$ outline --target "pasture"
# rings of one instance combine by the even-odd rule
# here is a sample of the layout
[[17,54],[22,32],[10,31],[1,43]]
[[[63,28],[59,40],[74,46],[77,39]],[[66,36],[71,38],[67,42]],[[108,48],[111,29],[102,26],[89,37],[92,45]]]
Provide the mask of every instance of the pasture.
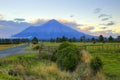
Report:
[[[52,61],[51,60],[51,54],[48,54],[51,52],[51,48],[55,49],[56,48],[62,43],[55,43],[47,42],[43,42],[42,45],[44,47],[43,49],[45,49],[44,55],[42,54],[22,54],[11,56],[4,58],[0,58],[0,75],[1,75],[0,79],[5,80],[9,79],[12,80],[16,79],[19,80],[25,79],[23,80],[29,80],[34,79],[32,80],[38,79],[47,80],[51,79],[52,80],[64,80],[75,79],[79,77],[85,77],[82,75],[86,75],[84,73],[84,68],[89,69],[87,68],[85,63],[80,63],[80,65],[78,65],[78,67],[75,72],[71,73],[70,72],[62,71],[58,68],[56,63]],[[80,49],[85,49],[92,57],[93,58],[97,56],[99,56],[102,60],[103,64],[103,68],[99,74],[96,76],[100,77],[101,80],[105,80],[104,78],[106,78],[106,80],[116,80],[120,80],[120,47],[120,43],[95,43],[97,44],[89,43],[85,43],[76,42],[72,43],[78,45]],[[38,45],[41,45],[41,43],[39,44],[34,45],[31,47],[32,46],[27,47],[26,50],[32,51],[33,49],[32,47],[34,47]],[[13,71],[12,74],[12,75],[7,74],[10,72]],[[12,44],[10,47],[10,44],[8,48],[13,47]],[[17,73],[20,76],[16,76],[16,71]],[[88,79],[90,78],[89,76]],[[7,48],[6,46],[5,48]],[[15,76],[12,76],[13,75]]]
[[[120,75],[119,77],[120,73],[120,43],[95,43],[97,44],[89,43],[83,43],[75,42],[77,43],[73,43],[79,46],[81,47],[79,48],[83,48],[84,47],[92,56],[93,57],[99,56],[102,60],[104,65],[103,68],[102,73],[103,71],[106,76],[107,80],[120,80]],[[58,46],[62,43],[54,43],[44,42],[44,44],[43,42],[44,46]],[[48,50],[50,50],[49,48]]]

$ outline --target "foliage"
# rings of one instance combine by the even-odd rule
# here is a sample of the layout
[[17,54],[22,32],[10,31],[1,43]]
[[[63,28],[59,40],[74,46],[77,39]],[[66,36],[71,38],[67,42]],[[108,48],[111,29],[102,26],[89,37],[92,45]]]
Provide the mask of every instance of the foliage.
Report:
[[61,44],[60,45],[58,49],[59,50],[61,50],[67,47],[71,46],[73,45],[68,42],[64,42]]
[[34,44],[38,44],[38,40],[35,36],[32,40],[33,45]]
[[75,69],[79,61],[79,54],[78,47],[75,45],[71,44],[67,42],[63,42],[65,43],[61,44],[56,54],[56,61],[58,65],[59,68],[63,70],[72,71]]
[[108,38],[109,42],[113,42],[114,38],[112,36],[108,36],[110,37]]
[[103,64],[100,58],[98,57],[94,57],[96,58],[92,59],[90,64],[91,68],[95,74],[99,71],[100,71],[101,68],[102,70]]
[[99,38],[99,42],[104,42],[104,38],[103,35],[100,35]]

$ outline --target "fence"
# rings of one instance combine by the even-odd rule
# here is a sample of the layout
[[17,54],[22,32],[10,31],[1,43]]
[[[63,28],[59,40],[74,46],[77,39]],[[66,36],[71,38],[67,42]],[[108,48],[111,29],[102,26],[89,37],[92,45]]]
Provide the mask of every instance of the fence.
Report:
[[[99,53],[103,52],[108,53],[120,53],[120,44],[106,44],[102,45],[91,45],[77,46],[79,47],[79,51],[80,50],[84,49],[92,53],[96,52]],[[53,53],[55,50],[56,48],[57,50],[58,46],[43,46],[42,49],[42,51],[45,51],[49,53]]]

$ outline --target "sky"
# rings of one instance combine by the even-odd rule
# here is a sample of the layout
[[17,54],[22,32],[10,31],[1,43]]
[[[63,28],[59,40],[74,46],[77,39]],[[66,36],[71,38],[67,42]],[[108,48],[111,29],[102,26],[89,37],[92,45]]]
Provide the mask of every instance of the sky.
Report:
[[0,37],[6,37],[11,36],[15,34],[20,32],[26,28],[32,25],[36,26],[44,24],[46,22],[51,19],[55,19],[66,25],[67,25],[75,29],[85,33],[88,34],[97,36],[100,35],[108,36],[112,35],[114,37],[118,37],[116,36],[120,35],[120,4],[120,0],[0,0]]

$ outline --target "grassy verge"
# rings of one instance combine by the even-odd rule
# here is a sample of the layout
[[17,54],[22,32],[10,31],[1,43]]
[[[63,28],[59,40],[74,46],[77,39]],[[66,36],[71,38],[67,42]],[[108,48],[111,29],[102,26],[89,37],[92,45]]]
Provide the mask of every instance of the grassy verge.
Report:
[[104,80],[104,75],[103,77],[102,73],[98,73],[96,76],[92,76],[91,73],[89,65],[90,59],[90,55],[88,55],[84,52],[83,54],[82,61],[81,63],[81,60],[75,71],[74,72],[70,72],[61,70],[58,68],[56,63],[52,61],[51,60],[51,55],[49,54],[24,54],[11,56],[4,58],[0,58],[0,80],[76,80],[74,79],[79,80],[91,80],[89,79],[93,80],[96,79],[100,80],[98,79]]
[[3,50],[11,48],[18,46],[25,45],[23,44],[0,44],[0,50]]

